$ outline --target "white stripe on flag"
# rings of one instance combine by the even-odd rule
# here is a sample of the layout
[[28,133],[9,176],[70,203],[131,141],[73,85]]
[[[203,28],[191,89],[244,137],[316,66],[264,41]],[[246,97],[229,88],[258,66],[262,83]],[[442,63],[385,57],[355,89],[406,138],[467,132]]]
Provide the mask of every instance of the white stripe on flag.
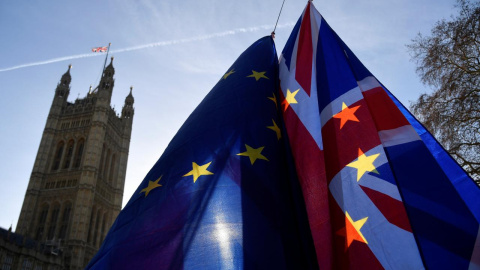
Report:
[[379,136],[382,143],[384,147],[394,146],[397,145],[407,143],[414,141],[421,140],[421,139],[415,130],[411,125],[406,125],[395,129],[379,131]]

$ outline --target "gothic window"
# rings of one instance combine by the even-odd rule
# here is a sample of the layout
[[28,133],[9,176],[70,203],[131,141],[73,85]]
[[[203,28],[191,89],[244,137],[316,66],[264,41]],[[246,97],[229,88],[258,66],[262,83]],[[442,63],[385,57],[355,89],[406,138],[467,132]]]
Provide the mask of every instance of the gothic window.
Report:
[[104,174],[103,177],[104,175],[104,179],[106,182],[108,175],[109,165],[111,152],[109,148],[107,151],[107,153],[105,161],[103,170]]
[[38,221],[36,236],[35,238],[40,241],[42,238],[44,230],[44,228],[48,213],[49,209],[49,207],[48,205],[44,205],[42,208]]
[[32,270],[33,264],[32,260],[31,260],[28,258],[24,258],[23,263],[22,261],[22,266],[21,270]]
[[99,166],[99,174],[101,177],[102,173],[103,165],[104,161],[105,149],[105,144],[103,144],[102,152]]
[[94,218],[95,208],[92,207],[92,209],[89,225],[88,234],[87,243],[91,243],[92,238],[93,236],[92,226],[94,222]]
[[106,221],[107,213],[104,213],[103,218],[102,225],[101,229],[100,242],[103,242],[105,236],[106,228]]
[[110,82],[103,82],[102,84],[102,88],[105,89],[109,89],[110,87]]
[[61,239],[65,239],[71,212],[72,207],[70,202],[67,202],[64,207],[63,214],[62,214],[60,230],[59,237]]
[[53,210],[50,218],[49,227],[48,231],[47,240],[50,240],[54,238],[57,225],[58,216],[60,211],[60,206],[61,205],[57,204],[53,207]]
[[72,140],[70,140],[67,146],[66,153],[66,155],[65,160],[63,168],[66,169],[68,169],[70,166],[71,161],[73,153],[74,145],[74,141]]
[[98,210],[97,213],[96,219],[95,230],[93,240],[93,245],[96,246],[97,246],[97,240],[99,231],[100,227],[99,229],[100,223],[100,210]]
[[76,168],[80,167],[83,151],[84,147],[84,143],[85,143],[84,139],[81,139],[78,143],[76,152],[75,159],[73,167]]
[[112,156],[112,160],[111,160],[109,176],[108,182],[111,184],[113,184],[114,175],[115,171],[116,160],[116,156],[114,153]]
[[58,170],[59,168],[62,156],[64,147],[64,142],[62,141],[58,143],[57,148],[55,154],[54,160],[52,168],[52,170]]
[[13,262],[14,258],[13,255],[9,254],[5,255],[2,266],[2,270],[11,270],[13,267]]

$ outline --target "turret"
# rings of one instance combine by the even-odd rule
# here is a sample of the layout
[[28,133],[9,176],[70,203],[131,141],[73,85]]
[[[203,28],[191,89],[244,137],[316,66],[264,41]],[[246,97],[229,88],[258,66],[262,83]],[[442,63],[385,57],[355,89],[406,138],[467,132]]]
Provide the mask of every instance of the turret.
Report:
[[57,85],[55,93],[55,98],[61,98],[66,101],[68,97],[70,91],[70,87],[71,79],[70,70],[72,67],[72,65],[69,65],[67,72],[65,72],[62,76],[60,81]]
[[114,78],[113,78],[115,71],[113,64],[114,57],[111,57],[111,61],[109,65],[107,66],[103,72],[102,77],[100,81],[100,83],[98,87],[98,91],[100,98],[106,98],[109,104],[111,99],[113,87],[114,87]]
[[133,118],[134,112],[133,104],[134,102],[134,98],[132,94],[133,86],[131,86],[129,95],[125,98],[125,102],[123,107],[122,110],[122,119],[129,119]]

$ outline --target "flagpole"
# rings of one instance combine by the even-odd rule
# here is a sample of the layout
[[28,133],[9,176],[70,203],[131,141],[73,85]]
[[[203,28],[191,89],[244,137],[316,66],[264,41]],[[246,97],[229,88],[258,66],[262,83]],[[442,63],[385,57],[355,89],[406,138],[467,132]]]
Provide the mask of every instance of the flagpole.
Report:
[[111,44],[110,42],[107,49],[107,52],[104,63],[104,66],[102,70],[102,75],[105,69],[106,65],[106,64],[108,57],[109,51]]
[[[104,61],[104,65],[101,72],[101,76],[103,76],[103,75],[106,65],[108,57],[109,51],[111,44],[110,42],[107,49],[107,51],[106,56]],[[94,93],[98,88],[98,84],[93,91]],[[101,78],[100,79],[101,81]],[[90,90],[91,92],[91,89]]]

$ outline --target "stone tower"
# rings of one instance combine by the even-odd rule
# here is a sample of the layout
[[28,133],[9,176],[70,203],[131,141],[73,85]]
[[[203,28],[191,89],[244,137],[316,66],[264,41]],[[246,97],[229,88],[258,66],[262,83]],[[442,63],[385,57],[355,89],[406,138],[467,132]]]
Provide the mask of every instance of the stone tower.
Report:
[[66,269],[83,269],[96,252],[121,209],[134,110],[133,105],[132,87],[119,116],[110,105],[114,83],[113,57],[110,63],[103,72],[100,83],[94,91],[90,91],[83,99],[76,99],[73,103],[67,101],[70,91],[70,66],[57,85],[28,186],[17,226],[16,232],[51,246],[62,257]]

